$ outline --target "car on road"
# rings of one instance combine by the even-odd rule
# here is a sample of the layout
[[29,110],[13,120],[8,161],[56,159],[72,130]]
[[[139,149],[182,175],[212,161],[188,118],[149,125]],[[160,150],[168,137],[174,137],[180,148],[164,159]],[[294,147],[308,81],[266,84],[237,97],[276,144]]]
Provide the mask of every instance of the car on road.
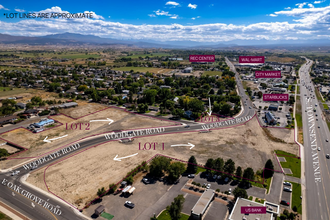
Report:
[[11,174],[12,176],[16,175],[20,173],[21,172],[17,170],[15,171]]
[[326,139],[326,142],[328,142],[328,139]]
[[281,202],[281,204],[289,206],[290,204],[290,203],[284,200],[281,200],[280,204]]
[[191,125],[187,125],[183,128],[189,128],[190,126]]
[[284,187],[283,190],[288,192],[292,192],[292,189],[287,187]]
[[326,158],[329,159],[330,157],[330,155],[328,154],[326,154]]
[[320,126],[317,127],[320,128]]
[[133,134],[133,131],[129,131],[128,134]]
[[208,190],[211,186],[211,184],[207,184],[206,187]]
[[315,116],[317,117],[319,115],[316,114]]
[[195,174],[190,174],[189,173],[188,178],[194,178],[195,176]]
[[318,151],[322,150],[320,149],[322,148],[318,147]]
[[130,201],[126,201],[125,203],[125,207],[126,206],[130,208],[134,208],[135,206],[135,204]]
[[283,182],[284,185],[291,186],[291,183],[289,182]]
[[249,108],[250,109],[251,109],[250,105]]
[[33,170],[37,168],[37,166],[34,166],[30,169]]

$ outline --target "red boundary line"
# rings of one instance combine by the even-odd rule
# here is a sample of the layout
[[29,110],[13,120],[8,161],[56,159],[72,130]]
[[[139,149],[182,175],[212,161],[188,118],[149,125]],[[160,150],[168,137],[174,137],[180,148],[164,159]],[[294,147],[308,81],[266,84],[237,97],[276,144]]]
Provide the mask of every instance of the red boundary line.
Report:
[[[38,133],[58,127],[64,124],[52,118],[54,116],[58,116],[63,115],[74,120],[78,120],[79,119],[96,113],[113,108],[124,111],[131,114],[136,114],[142,116],[148,117],[159,120],[164,121],[168,121],[174,123],[174,125],[161,126],[164,127],[169,127],[181,124],[182,123],[172,121],[167,119],[160,119],[156,117],[137,113],[131,112],[126,109],[121,108],[113,106],[108,107],[89,114],[75,118],[72,117],[63,113],[58,114],[46,117],[52,119],[56,122],[60,124],[59,125],[46,129]],[[17,144],[15,144],[0,137],[0,139],[17,146],[25,150],[16,153],[7,157],[7,160],[14,159],[16,159],[37,158],[49,153],[50,153],[58,149],[61,149],[63,146],[54,150],[45,153],[39,156],[35,157],[10,158],[14,156],[14,155],[22,153],[30,149],[28,149]],[[2,133],[0,133],[0,135],[19,129],[23,129],[28,131],[34,134],[36,134],[22,126]],[[84,139],[87,138],[105,133],[109,133],[108,132],[105,132],[101,133],[89,136],[86,137],[75,141],[69,144],[65,145],[64,146],[64,147],[69,145],[73,143]],[[131,130],[138,130],[143,128],[138,128],[136,129],[131,129]],[[156,127],[149,127],[152,128],[158,128]],[[130,129],[129,128],[129,130],[126,131],[130,131]]]
[[[101,143],[94,146],[91,146],[70,156],[64,158],[48,165],[44,171],[44,182],[46,187],[48,191],[49,192],[69,205],[78,210],[77,207],[74,206],[49,190],[48,186],[45,179],[46,179],[46,172],[49,167],[70,158],[87,150],[100,145],[113,141],[118,141],[116,140],[109,140],[109,141]],[[146,161],[147,163],[154,158],[158,156],[162,156],[175,160],[187,163],[189,163],[189,162],[174,158],[164,155],[160,154],[156,154],[148,160]],[[234,126],[232,126],[221,128],[210,129],[210,130],[214,130],[225,129],[244,125],[251,120],[257,115],[255,114],[249,120],[241,124],[238,124]],[[142,166],[140,165],[137,167],[131,172],[117,183],[114,185],[118,185],[120,183],[134,172]],[[227,173],[220,171],[219,171],[196,164],[194,164],[194,165],[215,171],[227,174],[232,176],[237,177],[237,176]],[[94,202],[94,201],[99,199],[101,197],[97,197],[97,198],[93,200],[87,205],[80,210],[78,211],[81,211],[86,208]],[[248,180],[251,181],[262,184],[264,184],[264,176],[263,178],[263,182],[256,181],[247,179]],[[180,133],[195,132],[197,131],[186,131],[182,132],[174,132],[176,133]],[[164,135],[162,134],[156,134],[152,135],[148,135],[148,137],[153,136]],[[138,136],[134,138],[140,138],[145,137],[147,136]],[[278,172],[283,173],[283,171],[278,171],[274,170],[274,172]],[[241,177],[241,179],[246,179],[246,178]],[[105,192],[105,194],[110,190],[110,189]],[[166,133],[169,134],[173,134],[171,133]]]

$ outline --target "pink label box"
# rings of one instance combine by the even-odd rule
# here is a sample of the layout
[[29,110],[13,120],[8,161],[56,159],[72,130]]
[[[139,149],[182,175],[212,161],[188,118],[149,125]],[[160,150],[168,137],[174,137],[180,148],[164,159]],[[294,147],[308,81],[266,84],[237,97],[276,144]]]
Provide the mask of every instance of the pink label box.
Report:
[[215,62],[215,55],[189,55],[189,62]]
[[288,101],[289,99],[289,94],[263,94],[263,101]]
[[281,78],[281,71],[255,71],[255,77],[258,78]]
[[241,214],[266,214],[266,207],[262,206],[258,207],[246,206],[242,206],[241,209]]
[[239,56],[239,63],[264,63],[264,60],[265,62],[264,56]]

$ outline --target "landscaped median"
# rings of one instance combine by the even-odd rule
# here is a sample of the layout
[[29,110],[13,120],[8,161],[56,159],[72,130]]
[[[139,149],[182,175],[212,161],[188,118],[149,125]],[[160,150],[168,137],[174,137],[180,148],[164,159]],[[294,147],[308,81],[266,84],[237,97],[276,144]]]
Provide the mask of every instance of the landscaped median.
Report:
[[284,157],[286,161],[287,162],[280,162],[282,168],[287,168],[291,169],[292,174],[286,174],[286,175],[295,177],[300,178],[301,176],[301,162],[300,158],[299,158],[295,155],[290,153],[284,152],[286,151],[277,150],[276,153],[277,157]]
[[[161,213],[157,218],[157,220],[171,220],[170,214],[169,214],[167,210],[162,211]],[[178,220],[188,220],[190,216],[185,214],[181,213],[181,218]]]
[[301,196],[301,185],[297,183],[291,182],[290,182],[292,185],[292,206],[291,206],[294,211],[296,211],[294,207],[295,207],[297,208],[297,212],[300,214],[302,214],[302,207],[301,202],[302,204],[302,199],[300,198]]

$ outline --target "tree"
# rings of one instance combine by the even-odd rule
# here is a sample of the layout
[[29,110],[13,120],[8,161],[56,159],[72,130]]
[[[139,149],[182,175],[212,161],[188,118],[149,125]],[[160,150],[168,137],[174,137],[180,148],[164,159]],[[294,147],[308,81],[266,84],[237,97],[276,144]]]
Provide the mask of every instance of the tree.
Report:
[[248,194],[247,194],[246,190],[238,187],[236,187],[233,192],[234,197],[235,195],[235,201],[238,197],[247,199],[248,198]]
[[110,194],[114,193],[117,189],[117,185],[116,185],[112,183],[112,184],[109,185],[109,194]]
[[191,156],[188,161],[187,170],[188,173],[196,173],[197,171],[197,161],[195,157],[193,156]]
[[236,170],[236,175],[235,173],[236,176],[241,178],[242,176],[242,170],[240,166],[238,166]]
[[155,214],[154,215],[154,216],[149,219],[151,220],[157,220],[157,218]]
[[127,177],[123,180],[127,182],[127,184],[132,185],[134,181],[133,176],[134,175],[131,175]]
[[158,158],[154,158],[150,164],[149,169],[149,171],[152,176],[159,177],[163,176],[164,173],[162,172],[168,170],[170,163],[171,160],[169,158],[163,157],[156,157]]
[[235,162],[230,159],[228,159],[225,164],[224,167],[224,171],[230,174],[234,174],[233,173],[235,170]]
[[106,192],[104,187],[100,188],[102,189],[98,189],[97,196],[102,197],[104,196],[105,192]]
[[168,176],[170,180],[175,181],[176,181],[185,170],[186,169],[184,164],[180,162],[175,162],[171,164],[170,163],[168,170],[169,176]]
[[217,158],[214,162],[214,169],[218,171],[218,173],[222,172],[224,168],[224,160],[221,158]]
[[270,158],[269,161],[268,159],[265,165],[264,174],[264,178],[271,178],[274,174],[274,166]]
[[174,220],[179,220],[181,217],[181,213],[185,199],[182,194],[180,195],[178,195],[175,199],[174,197],[174,202],[171,203],[171,205],[166,207],[166,209],[170,215],[171,219]]
[[9,156],[9,154],[7,150],[6,149],[2,149],[1,147],[0,152],[0,158],[4,157]]
[[209,158],[206,163],[205,166],[205,168],[207,168],[206,172],[208,172],[208,173],[212,171],[209,169],[213,169],[214,165],[214,160],[211,158]]
[[153,89],[147,89],[149,90],[145,90],[143,93],[144,96],[147,103],[151,105],[153,105],[155,102],[155,98],[157,94],[157,90]]
[[250,168],[245,169],[243,174],[243,178],[247,179],[248,180],[254,180],[254,173],[253,169],[249,167]]

